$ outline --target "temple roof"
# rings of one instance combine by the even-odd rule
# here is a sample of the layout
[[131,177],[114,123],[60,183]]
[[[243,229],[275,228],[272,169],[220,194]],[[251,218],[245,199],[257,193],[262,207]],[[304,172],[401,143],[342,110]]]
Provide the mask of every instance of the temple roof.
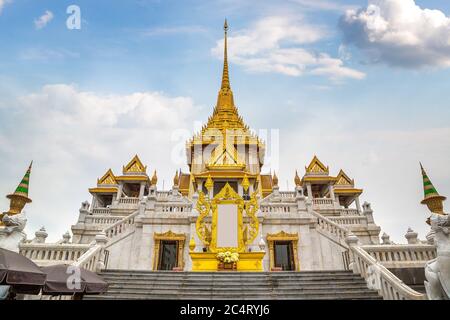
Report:
[[146,174],[146,171],[147,167],[143,165],[143,164],[139,158],[138,155],[135,155],[126,166],[123,166],[123,174]]
[[[207,144],[213,141],[217,141],[220,136],[225,137],[222,139],[233,138],[239,143],[252,144],[259,144],[257,145],[264,148],[264,143],[253,133],[252,133],[239,114],[237,108],[234,103],[234,99],[230,84],[228,60],[227,55],[227,39],[228,25],[225,19],[224,30],[224,56],[223,71],[221,85],[218,95],[217,102],[212,115],[208,119],[207,123],[203,126],[200,132],[195,135],[188,143],[188,147],[194,144]],[[229,150],[231,157],[235,160],[233,152]],[[222,149],[225,151],[225,145]]]

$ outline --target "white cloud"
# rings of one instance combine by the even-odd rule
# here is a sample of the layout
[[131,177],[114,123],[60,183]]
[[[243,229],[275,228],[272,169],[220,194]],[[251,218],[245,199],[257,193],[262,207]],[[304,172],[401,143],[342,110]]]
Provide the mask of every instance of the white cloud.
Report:
[[[165,179],[165,188],[169,187],[175,170],[184,166],[175,162],[171,156],[174,143],[171,139],[171,133],[183,127],[191,136],[192,128],[192,117],[197,114],[198,108],[189,97],[172,97],[160,92],[138,92],[127,94],[105,94],[83,91],[72,85],[56,84],[44,86],[40,91],[22,96],[13,101],[9,101],[0,108],[0,116],[2,123],[0,127],[0,192],[4,195],[12,191],[23,175],[29,161],[34,160],[34,168],[31,176],[30,195],[34,202],[27,207],[29,223],[27,229],[29,237],[33,237],[35,231],[44,224],[55,241],[75,223],[78,216],[78,209],[82,201],[91,199],[86,189],[96,185],[96,180],[110,167],[119,175],[123,166],[137,153],[148,168],[149,175],[157,168],[160,187]],[[8,206],[7,199],[1,196],[0,204],[3,209]],[[184,146],[187,137],[180,141]]]
[[369,0],[368,6],[358,10],[348,10],[342,18],[340,24],[347,42],[363,49],[372,62],[383,62],[395,66],[414,68],[427,66],[450,67],[450,17],[446,16],[442,11],[438,10],[423,9],[417,5],[414,0]]
[[1,13],[3,9],[6,4],[12,2],[11,0],[0,0],[0,13]]
[[[235,63],[243,66],[250,72],[273,72],[293,76],[300,76],[304,74],[325,75],[333,79],[349,78],[360,79],[365,77],[364,73],[344,66],[342,60],[330,57],[327,53],[316,53],[301,46],[311,44],[323,39],[328,34],[323,28],[307,24],[302,19],[291,16],[270,16],[256,22],[250,28],[236,32],[228,38],[229,44],[229,59]],[[219,40],[212,50],[213,54],[219,58],[223,57],[223,40]]]
[[48,10],[46,10],[44,14],[37,19],[34,20],[34,22],[36,29],[41,29],[45,27],[53,18],[54,16],[52,12]]

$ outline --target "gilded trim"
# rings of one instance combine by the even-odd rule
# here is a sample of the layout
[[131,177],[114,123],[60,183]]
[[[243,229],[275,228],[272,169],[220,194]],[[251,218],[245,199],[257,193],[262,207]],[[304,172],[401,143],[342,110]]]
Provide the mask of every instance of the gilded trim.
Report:
[[178,241],[177,260],[177,267],[184,269],[184,248],[186,240],[186,236],[184,233],[178,234],[173,232],[170,230],[164,233],[154,233],[153,239],[154,237],[153,263],[153,270],[156,271],[158,270],[160,251],[161,241],[167,240],[170,241]]
[[299,238],[298,233],[294,233],[290,234],[283,231],[278,232],[280,233],[272,234],[267,234],[267,240],[269,247],[270,270],[275,267],[274,246],[275,241],[291,241],[292,243],[294,259],[294,265],[295,263],[294,270],[296,271],[300,271],[300,266],[298,258],[298,242]]

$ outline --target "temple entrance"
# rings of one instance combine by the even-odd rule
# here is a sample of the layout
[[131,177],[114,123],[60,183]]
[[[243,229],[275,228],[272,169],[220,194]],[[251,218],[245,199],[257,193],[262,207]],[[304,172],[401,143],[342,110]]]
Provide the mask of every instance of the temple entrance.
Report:
[[161,243],[159,262],[158,266],[158,270],[173,270],[173,268],[177,266],[177,257],[178,245],[178,241],[166,240],[162,240]]
[[174,233],[170,230],[164,233],[155,233],[154,236],[153,266],[153,270],[166,270],[170,271],[175,270],[181,271],[184,267],[184,262],[183,255],[186,235],[181,233],[180,234]]
[[294,271],[295,269],[295,264],[293,256],[293,250],[292,241],[275,241],[274,246],[275,263],[275,267],[281,268],[284,271]]

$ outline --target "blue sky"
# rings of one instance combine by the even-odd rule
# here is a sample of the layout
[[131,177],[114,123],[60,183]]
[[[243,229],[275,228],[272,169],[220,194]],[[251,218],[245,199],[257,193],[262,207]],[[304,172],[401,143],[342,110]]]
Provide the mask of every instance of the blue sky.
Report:
[[[193,132],[195,121],[204,122],[213,109],[220,81],[222,28],[224,18],[228,18],[231,83],[236,102],[246,122],[255,129],[280,129],[280,162],[276,169],[282,182],[292,188],[295,168],[301,173],[315,153],[336,175],[341,167],[366,191],[362,199],[372,203],[377,223],[397,241],[402,243],[407,227],[412,226],[423,239],[428,228],[423,222],[428,212],[419,204],[422,194],[418,160],[423,161],[439,191],[450,196],[450,173],[447,167],[450,151],[449,67],[450,63],[450,2],[434,0],[321,1],[303,0],[281,1],[62,1],[0,0],[0,194],[8,194],[15,187],[31,159],[36,160],[31,179],[33,204],[29,208],[29,236],[43,224],[56,239],[76,221],[79,204],[90,197],[87,190],[110,166],[117,172],[137,152],[152,169],[160,171],[160,181],[170,181],[174,171],[183,164],[166,162],[174,143],[169,136],[176,129]],[[73,3],[81,8],[81,30],[66,29],[66,8]],[[371,5],[380,9],[379,16],[366,19]],[[43,15],[50,19],[41,25],[35,22]],[[0,204],[6,209],[8,200],[1,199]]]

